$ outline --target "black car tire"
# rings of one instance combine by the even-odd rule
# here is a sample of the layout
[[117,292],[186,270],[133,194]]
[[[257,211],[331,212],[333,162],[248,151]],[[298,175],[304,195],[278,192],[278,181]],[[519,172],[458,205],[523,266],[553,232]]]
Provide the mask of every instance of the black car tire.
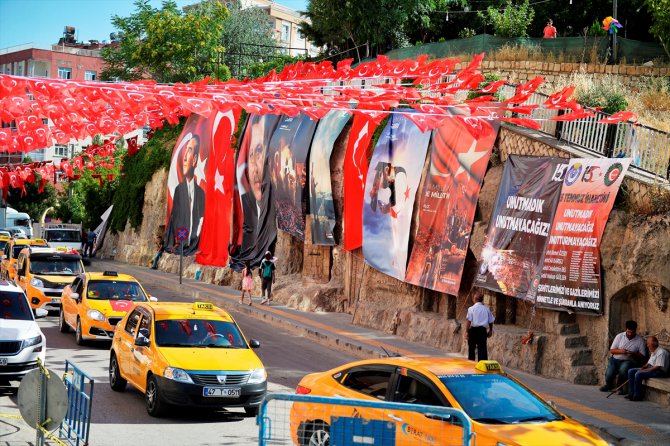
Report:
[[147,413],[154,417],[159,417],[166,413],[167,404],[162,401],[160,394],[158,383],[155,377],[153,375],[148,378],[145,393],[145,400]]
[[302,446],[329,446],[330,442],[329,431],[329,426],[326,422],[320,421],[315,421],[308,426],[305,430],[305,434],[303,440]]
[[82,330],[80,318],[78,316],[77,320],[75,334],[75,338],[76,344],[81,346],[85,342],[82,334]]
[[259,412],[259,406],[246,406],[248,407],[244,407],[245,412],[247,416],[257,416]]
[[117,358],[113,352],[110,357],[109,372],[109,378],[110,386],[113,390],[117,392],[124,392],[128,381],[121,376]]
[[64,319],[63,309],[61,307],[61,309],[59,313],[59,332],[62,333],[69,333],[70,329],[70,328],[67,324]]

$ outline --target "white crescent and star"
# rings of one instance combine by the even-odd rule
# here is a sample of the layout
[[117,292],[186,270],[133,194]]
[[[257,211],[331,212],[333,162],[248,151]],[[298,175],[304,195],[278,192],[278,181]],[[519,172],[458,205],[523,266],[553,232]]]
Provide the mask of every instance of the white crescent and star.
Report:
[[474,149],[476,149],[477,142],[475,139],[472,143],[468,151],[464,153],[459,153],[457,156],[460,165],[454,176],[458,176],[460,173],[465,172],[469,181],[470,176],[470,172],[472,169],[472,165],[486,155],[489,152],[485,151],[478,152]]

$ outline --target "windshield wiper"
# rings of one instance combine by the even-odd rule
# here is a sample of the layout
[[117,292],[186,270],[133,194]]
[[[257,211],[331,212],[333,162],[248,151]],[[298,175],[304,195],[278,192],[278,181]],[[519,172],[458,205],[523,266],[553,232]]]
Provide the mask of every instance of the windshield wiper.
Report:
[[199,346],[203,347],[207,347],[224,348],[231,348],[233,349],[240,348],[232,345],[221,345],[213,343],[208,343],[210,344],[203,344]]
[[510,424],[510,422],[508,421],[497,418],[493,418],[484,417],[480,418],[473,418],[473,420],[478,422],[490,424]]
[[163,343],[158,345],[160,347],[193,347],[192,345],[177,343]]
[[555,421],[559,420],[559,418],[554,416],[542,415],[540,416],[535,416],[531,417],[521,418],[513,422],[516,423],[514,424],[536,421]]

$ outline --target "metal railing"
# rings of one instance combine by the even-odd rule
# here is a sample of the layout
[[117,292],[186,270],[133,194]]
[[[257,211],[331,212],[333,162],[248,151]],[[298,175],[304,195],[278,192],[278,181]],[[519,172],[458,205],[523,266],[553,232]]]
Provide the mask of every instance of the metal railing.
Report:
[[65,375],[64,380],[68,396],[68,408],[66,417],[62,422],[59,431],[59,437],[73,446],[85,446],[89,444],[89,438],[94,380],[84,372],[68,360],[66,360]]
[[470,445],[475,441],[471,422],[464,412],[454,408],[380,401],[292,394],[268,394],[260,407],[257,423],[259,427],[259,445],[292,445],[305,446],[315,444],[329,444],[333,446],[352,446],[365,445],[392,446],[409,444]]

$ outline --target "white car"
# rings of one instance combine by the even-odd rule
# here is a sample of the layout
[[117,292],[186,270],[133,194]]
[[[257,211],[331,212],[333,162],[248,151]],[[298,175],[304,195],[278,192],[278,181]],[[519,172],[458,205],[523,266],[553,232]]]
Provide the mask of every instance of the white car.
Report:
[[0,280],[0,382],[20,380],[31,370],[38,367],[38,357],[44,365],[46,350],[46,340],[35,319],[46,316],[48,311],[37,308],[34,315],[24,291],[12,281]]

